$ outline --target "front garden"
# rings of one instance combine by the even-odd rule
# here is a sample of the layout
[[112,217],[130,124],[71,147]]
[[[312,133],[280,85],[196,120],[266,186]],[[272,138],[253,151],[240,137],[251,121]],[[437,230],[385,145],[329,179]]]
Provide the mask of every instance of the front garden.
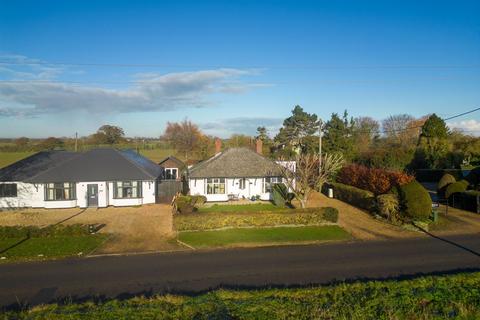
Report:
[[425,188],[415,180],[414,176],[401,172],[366,167],[360,165],[352,164],[343,167],[338,173],[336,177],[336,182],[329,183],[327,187],[333,188],[334,197],[348,203],[365,210],[374,215],[381,217],[390,222],[396,224],[403,224],[415,222],[430,223],[432,215],[432,202],[430,196]]
[[108,236],[104,234],[95,234],[87,225],[73,225],[67,226],[59,225],[45,228],[31,227],[0,227],[0,263],[27,261],[45,260],[61,258],[83,256],[90,253],[101,245]]
[[174,226],[178,234],[178,240],[191,247],[196,248],[254,245],[287,244],[351,239],[350,235],[337,225],[338,219],[338,210],[330,207],[320,208],[310,208],[302,209],[289,206],[280,206],[269,203],[262,202],[250,204],[216,204],[212,206],[205,206],[205,200],[200,196],[182,196],[175,199],[177,212],[174,216]]

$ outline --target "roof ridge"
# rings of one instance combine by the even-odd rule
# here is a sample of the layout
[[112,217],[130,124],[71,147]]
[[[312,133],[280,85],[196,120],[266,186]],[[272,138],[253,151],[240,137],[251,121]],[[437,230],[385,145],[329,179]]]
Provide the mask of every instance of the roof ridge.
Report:
[[[63,161],[62,161],[56,165],[54,165],[51,167],[38,173],[27,179],[28,180],[26,181],[31,180],[40,175],[50,171],[63,165],[85,154],[86,153],[79,152],[79,153],[72,157]],[[63,152],[72,152],[70,151],[60,151]],[[42,152],[44,152],[43,150]],[[74,151],[73,153],[75,153]]]
[[[139,169],[150,177],[152,178],[156,178],[144,169],[138,165],[133,161],[129,159],[122,154],[119,149],[113,148],[122,158],[126,160],[132,164],[138,169]],[[154,164],[157,165],[155,162]],[[148,157],[147,159],[149,160]],[[153,161],[151,162],[153,163]]]

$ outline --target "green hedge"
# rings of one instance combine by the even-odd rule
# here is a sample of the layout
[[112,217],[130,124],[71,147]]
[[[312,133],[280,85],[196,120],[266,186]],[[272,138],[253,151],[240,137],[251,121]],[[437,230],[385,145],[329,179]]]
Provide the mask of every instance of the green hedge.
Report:
[[76,225],[64,225],[50,226],[45,228],[41,228],[34,226],[0,226],[0,239],[17,238],[24,238],[28,237],[35,238],[56,237],[65,236],[79,236],[86,235],[90,234],[89,231],[88,225],[74,224]]
[[177,231],[196,230],[202,230],[215,229],[229,227],[256,227],[267,226],[290,225],[316,225],[328,222],[336,223],[338,220],[338,210],[334,208],[326,207],[322,208],[288,209],[262,212],[217,212],[195,213],[178,215],[174,216],[174,225]]
[[459,209],[465,210],[477,213],[480,213],[480,191],[472,190],[462,192],[453,194],[449,201],[449,205]]
[[431,198],[427,190],[418,182],[414,180],[408,184],[398,187],[400,199],[401,209],[401,213],[403,217],[409,220],[425,220],[429,218],[431,214],[432,208],[432,203]]
[[437,185],[437,194],[439,198],[445,198],[445,192],[447,187],[451,184],[456,182],[456,181],[455,177],[450,174],[446,173],[448,174],[444,174],[440,180]]
[[90,320],[125,319],[235,319],[243,320],[252,319],[350,319],[354,320],[379,319],[480,319],[480,272],[451,275],[425,276],[407,280],[371,281],[363,281],[351,283],[339,283],[328,286],[309,286],[302,288],[276,288],[249,290],[217,290],[197,295],[167,295],[95,302],[85,301],[77,303],[49,304],[29,309],[23,308],[18,311],[7,311],[4,315],[5,319],[53,320],[68,319],[86,319]]
[[333,187],[334,191],[333,193],[335,198],[343,201],[353,205],[360,208],[371,211],[375,209],[375,197],[373,193],[369,191],[361,189],[351,186],[340,183],[331,183],[330,185]]
[[460,180],[447,186],[445,189],[445,191],[444,195],[446,199],[449,199],[453,194],[463,192],[467,190],[469,184],[468,181],[464,180]]

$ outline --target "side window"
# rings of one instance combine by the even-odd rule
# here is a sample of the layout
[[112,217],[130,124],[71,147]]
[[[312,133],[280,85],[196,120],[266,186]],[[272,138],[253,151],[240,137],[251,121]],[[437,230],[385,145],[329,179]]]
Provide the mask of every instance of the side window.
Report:
[[0,184],[0,197],[17,197],[17,184],[11,183],[7,183],[9,184]]

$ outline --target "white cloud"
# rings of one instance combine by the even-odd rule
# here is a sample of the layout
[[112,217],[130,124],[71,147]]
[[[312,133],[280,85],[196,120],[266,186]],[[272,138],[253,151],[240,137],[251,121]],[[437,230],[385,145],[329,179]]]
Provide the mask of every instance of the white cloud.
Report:
[[448,127],[453,130],[454,129],[462,131],[475,135],[480,135],[480,121],[473,119],[468,119],[470,120],[466,120],[455,122],[451,122],[447,123]]
[[[155,73],[145,73],[133,75],[134,80],[129,88],[120,90],[108,89],[99,86],[81,85],[54,80],[63,70],[44,65],[34,65],[28,71],[20,70],[13,65],[8,67],[0,64],[0,75],[3,75],[4,81],[0,81],[0,117],[23,116],[33,116],[83,111],[92,114],[104,114],[174,110],[179,108],[208,106],[212,104],[210,100],[212,95],[218,93],[229,94],[241,92],[264,85],[245,83],[239,79],[243,76],[259,74],[256,70],[242,70],[225,68],[221,69],[161,74]],[[10,61],[33,63],[38,60],[30,60],[23,56],[10,56]],[[40,81],[12,81],[20,78],[24,80],[42,80]]]

